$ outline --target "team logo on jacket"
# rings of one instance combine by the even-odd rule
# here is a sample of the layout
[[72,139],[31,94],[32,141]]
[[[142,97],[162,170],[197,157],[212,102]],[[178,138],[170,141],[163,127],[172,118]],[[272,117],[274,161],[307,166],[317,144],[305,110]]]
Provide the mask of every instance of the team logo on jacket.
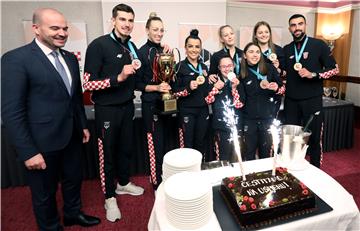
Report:
[[248,130],[248,125],[245,125],[244,128],[244,132],[247,132]]
[[188,123],[189,121],[189,117],[185,116],[187,117],[184,117],[184,123]]
[[153,119],[155,123],[156,122],[158,121],[158,115],[153,115]]
[[110,121],[105,121],[104,124],[104,128],[107,129],[110,127]]
[[308,54],[310,54],[308,52],[304,52],[303,54],[303,58],[306,59],[308,58]]
[[294,55],[292,55],[288,58],[291,59],[295,58],[294,57]]
[[118,54],[116,57],[120,59],[122,58],[122,54]]

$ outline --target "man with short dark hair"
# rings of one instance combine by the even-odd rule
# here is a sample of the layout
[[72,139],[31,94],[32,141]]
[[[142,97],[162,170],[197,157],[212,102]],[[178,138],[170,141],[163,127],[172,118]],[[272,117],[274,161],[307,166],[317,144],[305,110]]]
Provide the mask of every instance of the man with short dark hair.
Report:
[[[134,24],[134,11],[130,6],[123,4],[119,4],[113,8],[112,15],[112,21],[114,28],[111,33],[101,36],[90,43],[87,49],[86,54],[84,73],[84,85],[85,90],[92,91],[92,99],[95,104],[95,118],[99,151],[100,177],[102,190],[105,195],[105,207],[107,220],[114,222],[120,219],[121,215],[115,195],[118,194],[142,195],[144,191],[142,187],[137,186],[129,181],[129,164],[133,149],[133,129],[134,107],[133,100],[134,96],[136,71],[139,72],[141,63],[138,58],[137,53],[137,49],[134,43],[130,41],[130,33],[132,32]],[[114,178],[118,181],[117,188],[114,184]]]
[[33,15],[33,30],[36,36],[33,42],[4,54],[1,61],[2,67],[1,77],[2,109],[2,119],[10,138],[16,149],[20,160],[24,162],[27,169],[26,174],[32,195],[33,208],[38,226],[40,230],[62,230],[56,204],[56,193],[60,174],[61,180],[61,186],[64,203],[64,225],[68,226],[77,224],[83,226],[91,226],[100,223],[100,219],[81,213],[81,204],[80,193],[82,177],[81,160],[81,144],[89,141],[90,134],[86,126],[86,119],[82,99],[82,94],[78,62],[75,56],[69,52],[62,49],[68,39],[68,28],[67,23],[63,15],[55,9],[42,8],[35,11]]
[[294,14],[289,19],[289,30],[293,37],[294,41],[284,47],[287,77],[285,99],[284,105],[285,119],[286,124],[303,125],[308,121],[310,117],[315,117],[309,127],[312,133],[309,140],[309,144],[308,153],[310,153],[310,163],[317,167],[321,166],[322,153],[321,146],[322,124],[323,118],[322,109],[323,79],[326,79],[339,73],[338,66],[331,54],[329,48],[323,41],[306,35],[306,20],[304,16],[300,14]]

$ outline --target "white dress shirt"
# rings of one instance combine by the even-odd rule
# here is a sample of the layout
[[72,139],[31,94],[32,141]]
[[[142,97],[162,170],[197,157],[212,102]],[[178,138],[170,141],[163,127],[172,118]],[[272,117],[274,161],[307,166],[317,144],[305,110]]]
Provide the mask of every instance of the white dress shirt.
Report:
[[[54,51],[52,50],[43,44],[36,38],[35,41],[40,48],[56,69],[55,62],[55,58],[50,54]],[[56,51],[59,55],[58,55],[60,63],[62,64],[66,72],[67,76],[69,80],[70,86],[71,88],[72,83],[72,79],[70,71],[62,55],[62,54],[58,48]]]

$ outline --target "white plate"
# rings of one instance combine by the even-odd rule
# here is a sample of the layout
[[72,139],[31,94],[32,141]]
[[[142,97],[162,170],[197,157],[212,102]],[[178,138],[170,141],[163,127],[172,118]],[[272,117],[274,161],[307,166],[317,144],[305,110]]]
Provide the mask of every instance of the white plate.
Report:
[[201,168],[201,162],[197,162],[189,165],[180,167],[176,166],[170,165],[164,162],[163,165],[163,169],[176,170],[181,170],[192,169]]
[[180,201],[195,200],[204,196],[212,190],[211,186],[206,177],[202,177],[202,175],[198,172],[184,172],[173,175],[167,179],[164,185],[164,191],[167,196]]
[[[209,190],[210,191],[204,194],[199,197],[187,200],[184,200],[175,198],[171,195],[165,194],[165,199],[171,203],[181,205],[179,206],[183,205],[187,206],[188,205],[192,205],[197,204],[204,203],[209,200],[211,195],[208,195],[213,192]],[[191,191],[191,190],[192,189],[188,190]],[[195,188],[194,190],[196,190]]]
[[178,148],[180,149],[175,149],[165,154],[164,159],[163,161],[168,165],[180,168],[185,168],[189,166],[192,166],[197,163],[201,163],[202,158],[202,154],[198,151],[194,149],[186,148]]

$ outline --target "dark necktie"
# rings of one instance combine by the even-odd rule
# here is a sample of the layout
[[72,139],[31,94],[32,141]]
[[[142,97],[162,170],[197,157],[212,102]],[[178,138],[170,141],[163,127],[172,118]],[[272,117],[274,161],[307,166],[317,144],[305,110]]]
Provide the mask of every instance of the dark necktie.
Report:
[[66,72],[64,67],[61,63],[58,56],[59,55],[57,51],[50,52],[52,53],[50,54],[54,57],[55,61],[55,65],[58,72],[62,78],[63,81],[66,87],[69,94],[71,94],[71,89],[69,80]]

